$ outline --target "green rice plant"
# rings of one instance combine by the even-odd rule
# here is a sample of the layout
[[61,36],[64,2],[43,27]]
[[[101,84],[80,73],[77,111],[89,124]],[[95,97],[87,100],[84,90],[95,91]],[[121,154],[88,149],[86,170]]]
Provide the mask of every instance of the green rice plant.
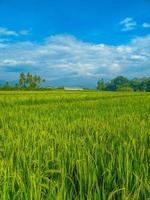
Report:
[[72,200],[138,200],[145,200],[150,198],[150,93],[112,92],[82,91],[55,91],[51,91],[29,92],[18,91],[6,92],[0,92],[0,199],[5,200]]

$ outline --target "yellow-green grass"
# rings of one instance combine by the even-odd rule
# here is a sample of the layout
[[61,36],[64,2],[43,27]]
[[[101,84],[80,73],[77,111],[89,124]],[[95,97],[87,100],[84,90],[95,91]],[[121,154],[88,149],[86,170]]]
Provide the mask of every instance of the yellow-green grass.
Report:
[[21,92],[0,92],[0,200],[40,200],[44,199],[53,200],[69,200],[73,199],[80,200],[139,200],[150,199],[150,93],[103,92],[89,91],[65,91],[25,92]]

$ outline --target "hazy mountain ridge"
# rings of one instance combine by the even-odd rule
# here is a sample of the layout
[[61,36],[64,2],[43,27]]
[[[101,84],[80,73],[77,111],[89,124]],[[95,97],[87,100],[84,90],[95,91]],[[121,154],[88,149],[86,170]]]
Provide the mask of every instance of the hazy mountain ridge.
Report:
[[[42,82],[41,86],[46,87],[73,87],[90,88],[95,88],[96,86],[96,84],[98,80],[93,77],[87,77],[89,78],[83,77],[76,77],[70,78],[66,77],[68,78],[63,78],[52,80],[46,80],[43,84]],[[17,80],[13,80],[9,81],[8,79],[8,81],[11,85],[15,85],[18,81]],[[4,85],[5,84],[7,80],[0,80],[0,85]]]

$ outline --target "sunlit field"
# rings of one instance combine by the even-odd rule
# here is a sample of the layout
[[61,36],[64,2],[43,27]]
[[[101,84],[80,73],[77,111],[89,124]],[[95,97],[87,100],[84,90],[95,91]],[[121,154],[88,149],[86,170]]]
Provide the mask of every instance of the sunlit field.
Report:
[[150,93],[103,92],[91,91],[61,91],[35,92],[0,92],[0,200],[41,200],[45,199],[52,200],[128,200],[144,200],[150,198]]

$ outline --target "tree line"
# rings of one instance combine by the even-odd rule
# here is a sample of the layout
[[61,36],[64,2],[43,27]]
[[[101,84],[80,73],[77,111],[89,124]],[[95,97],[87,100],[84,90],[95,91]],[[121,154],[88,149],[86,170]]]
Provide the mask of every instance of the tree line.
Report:
[[105,81],[104,79],[99,80],[97,84],[97,89],[103,91],[145,91],[150,92],[150,77],[140,78],[135,78],[130,80],[127,78],[123,76],[117,76],[117,77],[109,81]]
[[[145,91],[150,92],[150,77],[144,78],[140,78],[128,79],[127,77],[121,76],[117,76],[117,77],[109,81],[102,79],[97,82],[97,90],[104,91]],[[7,81],[2,85],[0,85],[0,89],[3,90],[12,90],[21,89],[25,90],[42,89],[49,89],[45,87],[41,88],[41,83],[45,82],[45,79],[44,79],[37,75],[34,75],[28,72],[29,73],[23,73],[23,72],[19,74],[19,77],[17,83],[14,85]]]
[[41,83],[46,81],[44,80],[46,79],[43,79],[39,76],[38,75],[34,75],[28,72],[29,73],[25,73],[21,72],[18,79],[17,83],[14,85],[13,86],[10,82],[6,81],[2,86],[1,84],[0,88],[5,90],[6,88],[6,90],[15,89],[37,89],[39,88]]

